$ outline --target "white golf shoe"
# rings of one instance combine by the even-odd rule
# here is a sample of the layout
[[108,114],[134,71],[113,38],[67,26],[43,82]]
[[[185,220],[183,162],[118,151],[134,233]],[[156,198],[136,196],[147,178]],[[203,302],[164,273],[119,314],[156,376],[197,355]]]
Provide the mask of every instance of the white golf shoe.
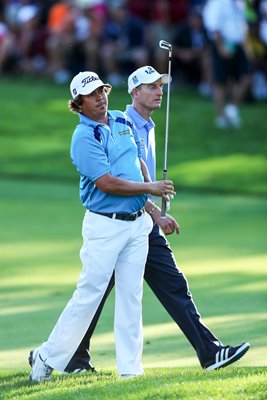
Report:
[[29,376],[30,381],[37,381],[35,382],[47,381],[50,379],[53,369],[44,362],[41,357],[39,353],[39,348],[33,350],[30,356],[31,360],[32,370]]

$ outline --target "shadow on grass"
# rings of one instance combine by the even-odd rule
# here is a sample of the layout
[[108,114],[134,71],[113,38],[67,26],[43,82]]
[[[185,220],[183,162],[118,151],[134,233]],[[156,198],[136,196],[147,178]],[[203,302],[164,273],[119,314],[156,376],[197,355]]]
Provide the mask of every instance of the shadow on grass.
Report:
[[[256,339],[261,337],[265,322],[257,316],[266,312],[266,291],[261,286],[267,276],[263,274],[231,274],[227,273],[217,274],[208,274],[204,277],[194,275],[192,281],[194,289],[194,300],[204,320],[211,319],[219,332],[234,332],[234,336],[241,337],[245,335]],[[76,285],[62,284],[58,285],[40,284],[18,286],[8,285],[2,288],[1,292],[5,302],[1,308],[1,323],[4,328],[0,337],[2,337],[0,349],[5,351],[9,349],[31,347],[32,343],[43,339],[48,333],[71,296]],[[150,289],[145,289],[143,305],[144,326],[160,325],[172,321],[167,313],[155,297],[149,294]],[[105,314],[104,321],[101,325],[101,333],[112,333],[114,301],[113,292],[104,309]],[[171,336],[177,340],[178,330],[177,333],[153,335],[153,342],[160,340],[160,347],[164,344],[165,339],[169,341]],[[153,345],[148,347],[151,352],[156,351]],[[170,345],[165,351],[170,350]]]
[[[190,277],[189,287],[193,287],[193,297],[197,297],[200,301],[209,303],[212,298],[212,307],[209,306],[206,315],[225,315],[228,311],[239,314],[243,312],[260,311],[258,307],[262,307],[262,311],[266,310],[265,304],[267,297],[265,285],[267,275],[258,273],[254,274],[250,271],[249,273],[219,273],[219,272],[194,275]],[[76,287],[76,281],[70,284],[66,282],[60,282],[56,279],[46,284],[37,283],[31,284],[7,284],[1,287],[1,297],[9,299],[1,305],[2,313],[8,306],[26,306],[30,304],[43,304],[42,310],[48,310],[54,306],[54,300],[58,295],[62,295],[68,298]],[[154,302],[155,297],[151,295],[151,299],[144,293],[144,307],[149,306]],[[151,322],[158,322],[157,313],[150,312]],[[249,302],[249,298],[253,298],[253,302]],[[257,300],[263,304],[254,303]]]

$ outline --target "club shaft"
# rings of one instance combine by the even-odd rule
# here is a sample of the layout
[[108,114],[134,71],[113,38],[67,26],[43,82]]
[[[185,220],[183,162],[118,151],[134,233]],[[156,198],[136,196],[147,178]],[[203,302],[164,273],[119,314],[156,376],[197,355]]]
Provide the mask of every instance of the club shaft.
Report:
[[[166,114],[166,118],[165,137],[164,158],[164,171],[167,170],[168,149],[168,142],[169,124],[169,117],[170,99],[170,78],[167,85],[167,97]],[[169,51],[168,75],[171,76],[171,56]]]
[[[165,135],[164,156],[163,177],[163,179],[167,179],[167,173],[168,153],[168,143],[169,123],[169,118],[170,98],[170,79],[168,80],[167,91],[167,95],[166,116],[166,120]],[[165,199],[162,199],[161,214],[162,217],[166,217],[167,203]],[[171,76],[171,59],[172,51],[170,46],[169,51],[168,71],[169,79]]]

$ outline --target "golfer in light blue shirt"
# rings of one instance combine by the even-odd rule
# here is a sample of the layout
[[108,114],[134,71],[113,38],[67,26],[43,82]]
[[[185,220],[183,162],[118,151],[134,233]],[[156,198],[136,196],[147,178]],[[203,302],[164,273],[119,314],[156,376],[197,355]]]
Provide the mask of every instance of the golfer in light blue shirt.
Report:
[[97,310],[115,270],[116,286],[114,328],[117,366],[120,377],[130,377],[143,374],[142,359],[143,340],[142,329],[142,302],[143,276],[148,248],[148,236],[152,228],[152,220],[144,209],[148,193],[165,197],[169,194],[175,194],[172,182],[167,180],[156,182],[144,182],[143,173],[146,174],[146,167],[140,159],[139,140],[132,123],[119,111],[108,112],[108,95],[111,89],[110,85],[103,83],[95,72],[86,71],[80,73],[73,78],[70,88],[73,99],[69,101],[69,109],[79,115],[79,122],[74,132],[71,145],[71,158],[80,175],[80,197],[86,210],[83,222],[83,245],[80,252],[80,256],[83,266],[75,292],[63,311],[47,341],[31,353],[32,369],[29,380],[36,381],[49,380],[53,369],[63,372],[81,341]]

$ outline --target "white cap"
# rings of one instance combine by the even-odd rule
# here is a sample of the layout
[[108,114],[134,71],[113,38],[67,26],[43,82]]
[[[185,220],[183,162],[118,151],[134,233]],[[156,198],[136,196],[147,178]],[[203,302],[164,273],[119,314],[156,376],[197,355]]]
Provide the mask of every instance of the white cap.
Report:
[[81,72],[74,77],[71,82],[70,87],[71,94],[73,98],[74,99],[75,99],[80,95],[87,95],[91,93],[98,88],[102,86],[108,87],[110,92],[111,87],[112,89],[111,85],[103,83],[102,81],[96,73],[88,71],[84,71],[86,72]]
[[[169,75],[167,74],[161,74],[156,71],[153,67],[149,66],[145,66],[138,69],[131,74],[128,79],[128,93],[131,94],[132,90],[142,84],[148,84],[153,83],[160,79],[161,79],[163,84],[167,84],[169,81]],[[170,83],[172,78],[170,76]]]

